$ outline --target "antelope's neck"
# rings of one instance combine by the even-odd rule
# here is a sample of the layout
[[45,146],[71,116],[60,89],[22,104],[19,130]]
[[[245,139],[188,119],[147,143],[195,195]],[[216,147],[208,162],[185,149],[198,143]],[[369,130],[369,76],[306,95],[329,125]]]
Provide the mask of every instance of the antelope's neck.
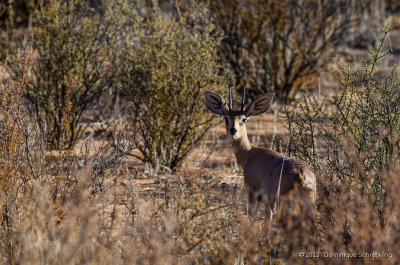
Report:
[[232,145],[235,156],[240,166],[244,169],[248,159],[250,151],[252,150],[252,146],[248,139],[247,134],[244,135],[244,136],[237,139],[232,139]]

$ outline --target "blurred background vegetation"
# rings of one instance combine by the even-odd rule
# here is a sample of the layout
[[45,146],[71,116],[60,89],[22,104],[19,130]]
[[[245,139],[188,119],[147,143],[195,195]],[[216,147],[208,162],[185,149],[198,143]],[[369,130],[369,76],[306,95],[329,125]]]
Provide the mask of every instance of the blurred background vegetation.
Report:
[[[379,23],[383,23],[384,19],[399,11],[400,4],[395,1],[386,0],[316,1],[312,0],[290,1],[257,0],[253,1],[218,0],[210,2],[209,14],[216,29],[224,36],[217,50],[221,65],[230,73],[228,85],[237,86],[239,92],[244,85],[251,99],[260,94],[273,91],[278,92],[279,98],[286,101],[294,99],[298,91],[302,91],[307,87],[312,87],[321,72],[327,68],[333,55],[344,47],[365,47],[376,42],[379,35]],[[13,0],[1,5],[0,24],[3,29],[9,29],[22,25],[31,27],[36,24],[35,12],[40,9],[41,1],[21,1]],[[149,15],[148,11],[158,7],[165,16],[176,15],[175,1],[169,0],[163,1],[130,1],[137,2],[136,6],[143,17]],[[85,9],[84,6],[90,7],[97,14],[103,13],[107,1],[80,1],[80,9]]]
[[[297,252],[309,250],[339,252],[390,251],[395,258],[374,260],[379,264],[399,264],[399,245],[400,131],[400,76],[396,66],[400,49],[397,19],[400,15],[400,2],[392,0],[319,0],[248,0],[183,1],[129,0],[30,0],[8,0],[0,3],[0,259],[5,264],[90,264],[163,264],[167,263],[198,264],[327,264],[368,264],[372,259],[298,259]],[[217,178],[212,163],[207,160],[221,142],[211,129],[220,122],[205,108],[203,90],[212,90],[226,96],[229,86],[240,92],[246,87],[248,101],[267,92],[276,92],[275,120],[278,114],[286,119],[286,135],[273,135],[271,146],[285,154],[305,160],[312,165],[318,177],[318,220],[302,215],[302,205],[296,205],[291,213],[282,213],[271,226],[262,215],[254,226],[244,219],[246,204],[243,182],[231,184]],[[193,150],[198,150],[193,159],[202,167],[190,169],[184,166]],[[143,178],[154,186],[139,189]],[[237,174],[234,170],[223,168],[225,174]],[[220,149],[229,150],[226,143]],[[284,103],[284,111],[277,112]]]

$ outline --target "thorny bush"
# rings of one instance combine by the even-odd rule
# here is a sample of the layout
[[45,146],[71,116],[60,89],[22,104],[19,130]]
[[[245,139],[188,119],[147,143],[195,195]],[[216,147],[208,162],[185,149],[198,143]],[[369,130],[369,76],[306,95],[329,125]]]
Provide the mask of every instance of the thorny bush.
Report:
[[337,95],[322,102],[317,100],[314,96],[307,94],[300,106],[300,111],[296,113],[287,110],[289,138],[288,153],[309,161],[319,175],[328,180],[341,183],[359,181],[359,187],[365,192],[374,194],[375,198],[374,204],[380,205],[385,196],[385,179],[381,176],[383,172],[400,162],[400,76],[395,65],[389,73],[377,73],[377,68],[380,61],[389,54],[390,50],[384,50],[388,34],[397,25],[389,24],[384,30],[383,37],[376,48],[370,47],[369,52],[371,58],[361,60],[361,69],[354,70],[350,67],[339,66],[344,77],[341,83],[343,90]]

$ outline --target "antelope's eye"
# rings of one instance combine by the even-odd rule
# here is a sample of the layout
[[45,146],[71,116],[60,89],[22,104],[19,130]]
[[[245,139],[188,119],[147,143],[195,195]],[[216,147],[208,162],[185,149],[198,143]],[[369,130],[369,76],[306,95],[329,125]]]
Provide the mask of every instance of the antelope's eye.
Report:
[[247,120],[248,119],[244,118],[240,121],[240,125],[243,125]]

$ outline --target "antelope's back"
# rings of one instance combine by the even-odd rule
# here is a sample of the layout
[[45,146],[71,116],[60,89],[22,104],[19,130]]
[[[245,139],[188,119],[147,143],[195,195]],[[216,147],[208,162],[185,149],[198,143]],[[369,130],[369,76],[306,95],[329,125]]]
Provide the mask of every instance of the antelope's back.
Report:
[[246,184],[254,186],[254,188],[261,186],[270,193],[276,193],[280,182],[280,194],[284,194],[291,190],[297,182],[300,186],[300,187],[312,193],[316,191],[316,178],[310,166],[305,162],[301,160],[290,158],[273,150],[257,147],[253,147],[253,159],[247,163],[246,167],[244,170]]

